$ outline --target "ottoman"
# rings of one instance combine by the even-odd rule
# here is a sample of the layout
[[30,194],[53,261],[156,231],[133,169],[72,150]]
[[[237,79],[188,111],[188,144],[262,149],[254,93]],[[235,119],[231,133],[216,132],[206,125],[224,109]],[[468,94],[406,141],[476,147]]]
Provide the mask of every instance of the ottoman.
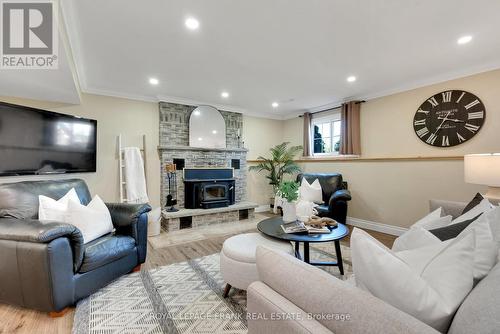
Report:
[[259,233],[248,233],[234,236],[227,239],[223,244],[222,250],[220,254],[220,268],[223,279],[227,283],[224,292],[226,298],[232,286],[233,287],[244,290],[253,282],[259,280],[256,264],[256,250],[257,246],[262,245],[272,249],[285,252],[292,255],[295,253],[290,242],[286,241],[281,241],[267,237]]

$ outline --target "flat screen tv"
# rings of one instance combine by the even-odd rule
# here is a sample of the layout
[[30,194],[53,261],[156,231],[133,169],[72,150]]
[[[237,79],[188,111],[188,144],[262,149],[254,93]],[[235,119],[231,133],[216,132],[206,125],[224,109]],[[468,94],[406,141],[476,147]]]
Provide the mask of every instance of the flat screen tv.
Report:
[[96,172],[96,155],[97,121],[28,107],[0,102],[0,176],[29,175],[92,172]]

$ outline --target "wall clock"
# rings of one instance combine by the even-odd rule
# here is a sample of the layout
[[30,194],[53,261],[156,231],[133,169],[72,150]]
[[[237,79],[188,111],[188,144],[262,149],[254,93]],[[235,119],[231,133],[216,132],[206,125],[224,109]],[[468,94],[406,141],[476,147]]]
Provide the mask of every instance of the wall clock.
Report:
[[459,90],[450,90],[436,94],[423,102],[415,114],[413,122],[414,130],[419,139],[431,146],[440,147],[449,147],[458,145],[467,141],[473,137],[479,132],[485,121],[486,113],[484,105],[478,97],[471,93]]

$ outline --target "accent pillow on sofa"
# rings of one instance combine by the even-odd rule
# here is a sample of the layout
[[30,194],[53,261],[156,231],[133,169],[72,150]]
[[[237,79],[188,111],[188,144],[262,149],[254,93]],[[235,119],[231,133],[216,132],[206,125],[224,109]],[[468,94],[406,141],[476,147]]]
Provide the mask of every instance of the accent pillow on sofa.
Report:
[[[436,227],[437,224],[442,225],[446,225],[448,224],[439,220],[444,217],[442,217],[443,211],[441,207],[439,207],[439,208],[433,211],[413,224],[410,228],[413,227],[421,227],[427,229],[432,226],[432,227]],[[446,220],[448,219],[447,217]]]
[[304,178],[302,178],[302,181],[299,189],[300,199],[305,201],[317,203],[315,204],[323,204],[322,191],[322,189],[318,179],[315,179],[310,185],[309,182]]
[[86,206],[74,201],[69,201],[65,222],[75,226],[81,231],[85,244],[113,231],[113,226],[110,213],[107,207],[100,197],[96,195],[88,205]]
[[464,213],[460,216],[455,219],[454,219],[452,223],[457,223],[465,221],[473,218],[481,214],[489,211],[495,207],[495,206],[491,204],[488,200],[489,199],[483,199],[475,206],[467,211],[464,210]]
[[358,287],[385,301],[424,322],[441,332],[445,332],[449,326],[454,314],[473,286],[473,277],[471,268],[473,264],[474,230],[467,233],[462,237],[434,245],[401,252],[393,252],[367,233],[359,229],[355,228],[352,233],[351,240],[351,252],[354,275]]
[[474,197],[466,206],[461,213],[462,215],[466,213],[481,203],[485,198],[479,193],[477,193]]
[[392,249],[393,251],[397,251],[416,248],[428,245],[431,242],[435,240],[434,236],[430,233],[426,231],[432,228],[437,228],[446,226],[451,223],[453,217],[449,216],[441,217],[442,212],[442,208],[440,207],[418,221],[414,224],[405,232],[402,235],[395,239]]
[[492,221],[493,213],[486,213],[481,215],[478,219],[473,219],[428,231],[420,227],[412,228],[397,239],[396,239],[392,249],[394,251],[404,251],[438,244],[444,241],[459,237],[463,237],[473,229],[475,233],[475,243],[473,248],[474,258],[473,273],[475,279],[481,279],[487,275],[496,262],[498,250],[495,240],[490,227],[490,222]]
[[39,195],[39,202],[38,219],[43,222],[44,221],[52,221],[65,222],[65,213],[67,209],[69,201],[72,201],[80,203],[80,201],[75,189],[71,188],[61,199],[57,200],[51,198],[43,195]]
[[396,252],[401,251],[418,248],[441,243],[442,241],[433,234],[427,230],[421,227],[412,227],[406,232],[397,238],[396,238],[392,247],[392,251]]

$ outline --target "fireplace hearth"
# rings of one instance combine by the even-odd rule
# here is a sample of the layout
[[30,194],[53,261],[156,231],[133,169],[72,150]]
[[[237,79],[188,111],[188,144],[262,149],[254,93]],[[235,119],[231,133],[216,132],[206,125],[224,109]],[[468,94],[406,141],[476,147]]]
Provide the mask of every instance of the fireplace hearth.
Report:
[[235,203],[235,181],[232,168],[184,168],[185,208],[190,209],[206,209],[226,207]]

